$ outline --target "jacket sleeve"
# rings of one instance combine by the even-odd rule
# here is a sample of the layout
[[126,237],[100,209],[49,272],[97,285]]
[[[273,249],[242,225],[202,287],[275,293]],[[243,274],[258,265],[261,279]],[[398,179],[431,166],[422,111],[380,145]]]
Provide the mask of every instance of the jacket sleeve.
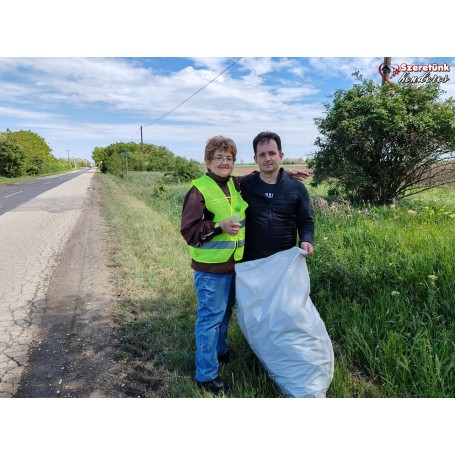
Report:
[[187,244],[193,246],[200,246],[203,242],[208,241],[215,235],[221,234],[221,228],[215,228],[215,225],[213,221],[213,214],[206,209],[205,201],[198,188],[192,187],[185,196],[182,210],[181,227],[180,231]]
[[295,182],[299,184],[299,196],[297,208],[297,225],[299,236],[299,245],[303,242],[307,242],[313,245],[314,233],[314,222],[311,213],[310,198],[307,190],[303,183],[299,182]]
[[232,180],[237,191],[241,194],[241,187],[242,181],[244,181],[245,176],[232,176]]

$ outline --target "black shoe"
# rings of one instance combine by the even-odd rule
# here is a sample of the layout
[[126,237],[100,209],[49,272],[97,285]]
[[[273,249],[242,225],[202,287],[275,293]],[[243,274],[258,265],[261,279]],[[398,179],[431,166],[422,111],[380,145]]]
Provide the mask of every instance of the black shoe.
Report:
[[234,352],[230,350],[228,350],[223,354],[218,355],[218,362],[221,364],[227,364],[233,360],[235,356]]
[[226,394],[228,393],[230,389],[228,385],[221,380],[220,377],[218,377],[212,380],[203,382],[195,381],[197,386],[214,394],[215,395],[219,395],[222,393]]

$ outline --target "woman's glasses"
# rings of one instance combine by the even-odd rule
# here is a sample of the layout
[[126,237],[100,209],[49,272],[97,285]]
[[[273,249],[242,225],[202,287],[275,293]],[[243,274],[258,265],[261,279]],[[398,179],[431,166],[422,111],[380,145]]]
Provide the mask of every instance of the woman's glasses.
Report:
[[215,161],[219,163],[221,163],[225,161],[229,163],[231,163],[233,162],[233,158],[229,156],[225,156],[217,155],[215,157],[214,155],[213,161]]

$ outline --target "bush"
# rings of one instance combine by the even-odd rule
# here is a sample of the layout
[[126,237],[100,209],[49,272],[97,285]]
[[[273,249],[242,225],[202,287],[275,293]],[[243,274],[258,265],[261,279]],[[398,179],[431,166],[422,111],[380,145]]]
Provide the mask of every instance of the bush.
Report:
[[200,177],[203,173],[201,166],[199,162],[195,160],[188,160],[184,158],[180,157],[175,157],[174,167],[171,172],[166,173],[166,176],[170,175],[175,178],[175,183],[187,182]]
[[326,116],[315,120],[322,137],[318,137],[315,143],[319,148],[314,157],[315,170],[312,185],[316,185],[323,181],[328,181],[344,193],[353,202],[377,204],[389,204],[404,197],[441,185],[451,171],[447,161],[455,156],[455,101],[451,98],[441,101],[438,97],[443,93],[437,84],[425,84],[421,87],[414,84],[400,86],[395,92],[389,84],[381,86],[357,76],[361,82],[349,90],[339,90],[335,92],[332,104],[326,104]]
[[162,182],[158,182],[157,184],[153,186],[152,192],[152,196],[155,197],[159,198],[163,197],[167,195],[169,191],[169,189],[166,185],[166,184]]
[[23,148],[7,140],[5,141],[0,141],[0,176],[11,178],[18,177],[24,175],[25,169],[25,153]]

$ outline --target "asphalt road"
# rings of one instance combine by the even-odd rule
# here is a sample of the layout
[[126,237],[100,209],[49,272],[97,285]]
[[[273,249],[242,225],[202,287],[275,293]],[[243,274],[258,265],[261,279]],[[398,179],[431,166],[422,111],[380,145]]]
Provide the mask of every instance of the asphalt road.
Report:
[[87,171],[88,170],[82,170],[78,171],[73,171],[68,173],[45,177],[38,178],[10,184],[4,185],[0,185],[0,215],[14,209],[20,205],[51,189],[56,187],[78,176]]
[[77,172],[34,180],[0,187],[0,203],[2,211],[0,215],[0,397],[12,397],[18,389],[23,371],[29,360],[29,349],[41,326],[51,279],[61,260],[62,255],[70,237],[77,225],[91,193],[94,169]]

